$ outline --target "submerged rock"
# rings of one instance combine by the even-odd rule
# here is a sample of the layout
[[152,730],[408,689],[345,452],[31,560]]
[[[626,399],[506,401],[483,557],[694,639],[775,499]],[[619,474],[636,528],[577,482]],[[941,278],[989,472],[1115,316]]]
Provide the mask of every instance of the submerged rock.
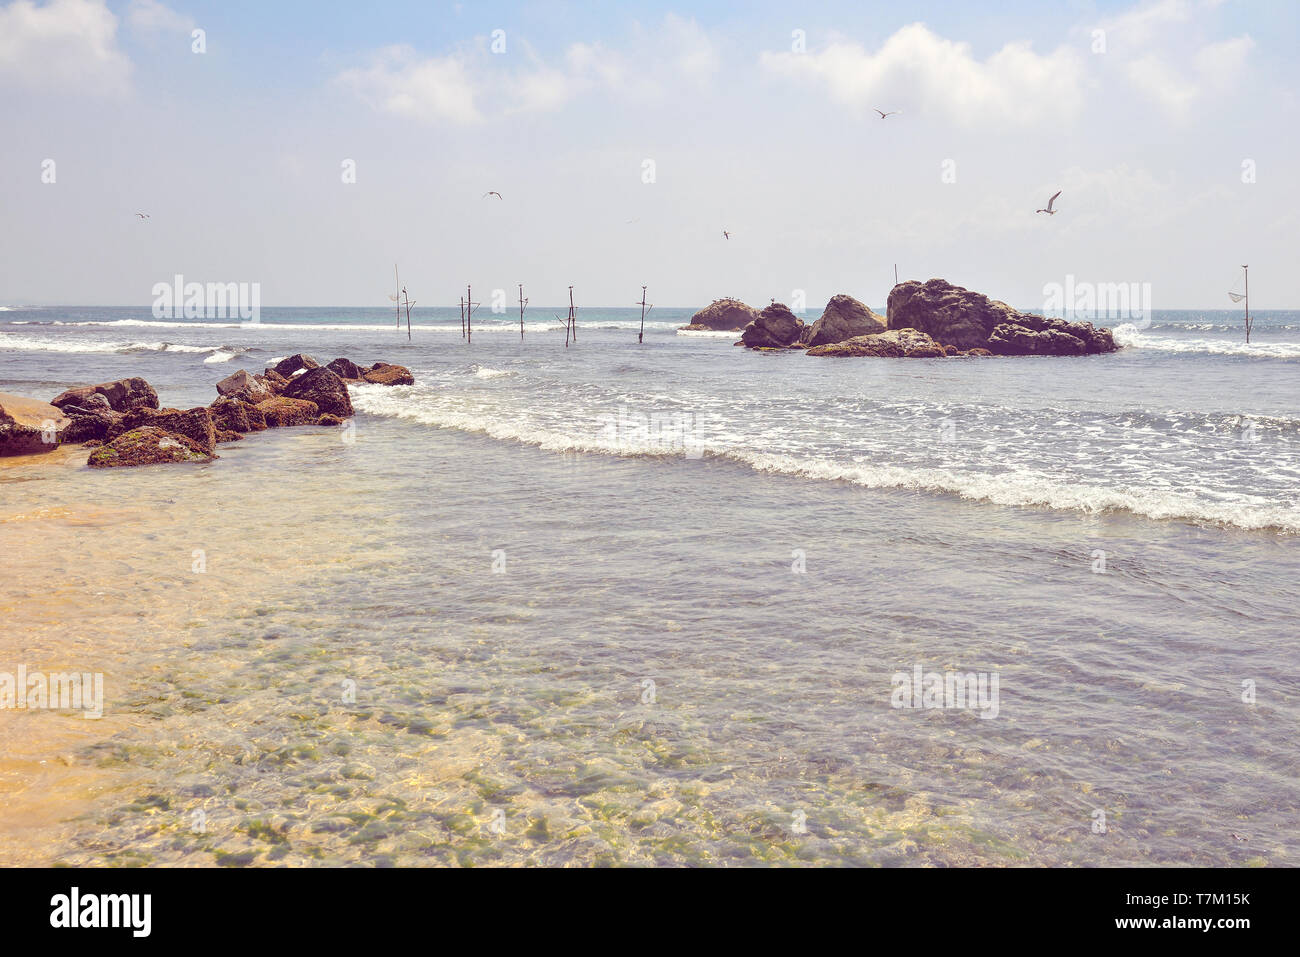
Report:
[[886,320],[861,302],[847,295],[832,296],[820,318],[812,324],[807,340],[810,347],[841,342],[854,337],[882,333],[887,329]]
[[785,304],[773,303],[762,310],[754,320],[745,327],[740,340],[748,348],[789,348],[797,346],[805,332],[805,325]]
[[307,400],[284,397],[276,397],[257,404],[256,408],[264,417],[267,427],[287,427],[313,424],[319,414],[319,410],[315,403]]
[[682,328],[697,331],[739,331],[758,318],[759,311],[737,299],[725,298],[716,300],[692,316],[690,324]]
[[405,367],[381,362],[377,362],[367,370],[363,371],[362,378],[369,383],[393,386],[404,385],[413,385],[415,380],[410,370]]
[[0,393],[0,456],[35,454],[51,451],[57,447],[71,421],[59,408],[39,400],[4,393]]
[[[1003,355],[1079,355],[1114,351],[1116,347],[1109,330],[1095,328],[1090,324],[1017,312],[1007,304],[939,279],[931,279],[923,283],[913,280],[897,284],[890,293],[887,310],[889,330],[912,328],[929,334],[937,341],[965,350],[984,348]],[[1060,334],[1036,336],[1044,332]]]
[[852,357],[863,356],[898,358],[941,358],[947,355],[946,349],[927,334],[914,329],[888,330],[882,333],[855,337],[841,342],[817,346],[808,349],[807,354],[812,356]]
[[143,378],[134,377],[95,385],[70,389],[62,393],[51,401],[52,406],[61,407],[71,404],[86,408],[95,403],[93,396],[98,395],[102,396],[113,411],[126,412],[139,408],[160,408],[157,393]]
[[217,431],[231,431],[242,433],[264,430],[267,426],[264,417],[254,404],[232,396],[226,396],[215,401],[209,408]]
[[353,408],[346,383],[330,369],[317,367],[297,376],[287,384],[282,393],[283,398],[302,399],[315,403],[321,413],[328,413],[345,418],[353,415]]
[[94,468],[124,467],[179,462],[204,462],[211,461],[218,457],[210,451],[205,451],[187,437],[170,433],[160,428],[148,426],[126,432],[105,445],[92,451],[87,461],[88,466]]

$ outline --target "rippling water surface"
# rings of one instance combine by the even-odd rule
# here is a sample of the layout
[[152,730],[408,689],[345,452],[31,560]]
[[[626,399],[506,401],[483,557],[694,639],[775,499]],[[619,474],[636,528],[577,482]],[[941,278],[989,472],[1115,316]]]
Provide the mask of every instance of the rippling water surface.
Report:
[[[298,351],[410,365],[415,387],[354,389],[355,430],[279,429],[224,446],[210,465],[92,473],[80,448],[0,465],[0,668],[103,671],[109,706],[99,722],[53,711],[0,712],[0,793],[6,862],[228,864],[290,863],[1295,864],[1296,850],[1297,499],[1300,315],[1265,315],[1249,352],[1238,346],[1233,314],[1170,314],[1119,334],[1130,346],[1115,356],[1067,360],[835,360],[734,350],[730,337],[676,335],[689,310],[657,314],[639,348],[632,315],[593,309],[569,350],[557,322],[483,321],[465,347],[455,313],[424,313],[409,345],[384,311],[266,310],[258,328],[213,322],[155,325],[145,310],[14,309],[0,316],[0,390],[47,397],[71,384],[142,374],[173,407],[210,402],[216,378]],[[999,713],[891,708],[893,674],[985,671],[999,676]]]

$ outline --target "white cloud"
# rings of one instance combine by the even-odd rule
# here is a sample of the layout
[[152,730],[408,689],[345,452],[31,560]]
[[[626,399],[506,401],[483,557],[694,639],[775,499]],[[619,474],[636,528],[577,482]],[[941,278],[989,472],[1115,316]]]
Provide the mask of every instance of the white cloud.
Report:
[[718,70],[721,62],[711,41],[697,22],[669,14],[656,32],[638,31],[635,48],[661,50],[667,55],[648,59],[639,51],[634,59],[600,42],[573,42],[555,65],[546,63],[525,42],[515,41],[523,56],[513,53],[509,59],[489,53],[485,42],[438,57],[419,58],[409,46],[391,47],[377,53],[369,67],[346,70],[335,78],[376,109],[432,122],[473,123],[516,113],[557,110],[580,95],[596,92],[632,99],[656,99],[685,79],[698,85]]
[[346,70],[336,78],[374,108],[382,111],[425,120],[445,120],[457,123],[473,123],[482,119],[475,103],[475,89],[470,80],[463,57],[455,54],[439,58],[417,59],[411,47],[395,46],[379,52],[371,68]]
[[817,53],[763,53],[759,61],[766,69],[781,75],[805,79],[823,85],[833,98],[861,111],[871,108],[917,108],[950,114],[956,121],[970,125],[993,120],[1025,125],[1076,111],[1082,100],[1082,65],[1077,53],[1064,47],[1045,55],[1035,53],[1026,43],[1009,43],[982,62],[973,55],[969,45],[940,37],[920,22],[899,29],[873,54],[859,44],[839,39]]
[[9,80],[37,89],[66,89],[110,95],[123,92],[128,86],[131,63],[117,46],[117,19],[102,0],[55,0],[40,6],[29,0],[15,0],[0,9],[0,81]]
[[127,16],[129,22],[133,29],[155,33],[179,33],[190,34],[196,23],[192,18],[178,13],[158,0],[131,0]]

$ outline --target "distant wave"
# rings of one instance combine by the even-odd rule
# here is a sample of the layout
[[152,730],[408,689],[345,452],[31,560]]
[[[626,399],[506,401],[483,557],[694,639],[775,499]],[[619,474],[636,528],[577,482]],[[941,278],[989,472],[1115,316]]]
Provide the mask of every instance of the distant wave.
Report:
[[[1091,513],[1125,511],[1157,520],[1180,520],[1245,529],[1300,533],[1300,508],[1262,503],[1212,500],[1187,491],[1162,488],[1107,487],[1060,480],[1026,469],[979,473],[946,468],[843,463],[819,457],[768,453],[744,448],[713,447],[706,443],[699,451],[703,457],[722,458],[756,470],[824,481],[843,481],[869,488],[907,489],[948,495],[1005,506],[1042,507]],[[462,411],[429,402],[407,388],[394,389],[381,386],[353,386],[353,405],[361,412],[488,436],[494,439],[517,442],[553,452],[585,452],[631,457],[681,457],[684,449],[652,444],[638,445],[608,439],[594,426],[587,434],[521,424],[495,412]]]
[[730,339],[734,340],[739,338],[742,333],[738,330],[731,331],[719,330],[690,330],[682,328],[677,328],[675,333],[679,336],[688,337],[715,338]]
[[109,342],[46,340],[0,333],[0,350],[51,352],[71,354],[132,354],[153,352],[210,354],[204,362],[223,362],[249,351],[246,347],[192,345],[165,341],[145,342]]
[[1152,335],[1149,330],[1140,330],[1131,324],[1122,324],[1113,330],[1116,343],[1125,347],[1156,351],[1270,358],[1300,358],[1300,343],[1278,342],[1255,342],[1248,345],[1244,342],[1244,331],[1242,341],[1211,339],[1189,339]]
[[516,373],[511,371],[482,367],[475,365],[473,368],[473,375],[478,378],[489,379],[514,376]]

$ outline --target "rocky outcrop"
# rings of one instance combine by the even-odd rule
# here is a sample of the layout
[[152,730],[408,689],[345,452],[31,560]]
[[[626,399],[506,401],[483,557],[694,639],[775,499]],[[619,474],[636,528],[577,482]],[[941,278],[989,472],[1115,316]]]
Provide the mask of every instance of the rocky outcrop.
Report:
[[362,377],[368,383],[392,386],[405,385],[413,385],[415,380],[410,370],[405,367],[381,362],[377,362],[367,370],[363,370]]
[[71,421],[60,409],[51,404],[37,400],[4,393],[0,393],[0,456],[35,454],[48,452],[57,447]]
[[964,350],[984,348],[1001,355],[1079,355],[1114,351],[1116,347],[1109,330],[1094,328],[1091,323],[1066,321],[1017,312],[1007,304],[939,279],[931,279],[923,283],[914,280],[897,284],[890,293],[887,310],[889,330],[911,328],[925,332],[937,341]]
[[944,358],[947,354],[945,348],[930,336],[917,330],[908,328],[851,338],[841,342],[816,346],[808,349],[807,354],[813,356],[853,357],[864,356],[895,358]]
[[187,437],[170,433],[160,428],[147,426],[128,431],[102,447],[97,448],[90,454],[87,465],[93,468],[121,467],[180,462],[208,462],[218,457],[210,450],[204,450]]
[[183,411],[172,409],[138,409],[125,415],[110,430],[108,436],[111,441],[126,432],[148,427],[157,428],[172,434],[186,437],[204,452],[211,452],[216,444],[216,428],[210,410],[204,406]]
[[[63,407],[63,411],[70,419],[70,424],[66,427],[61,436],[62,442],[77,443],[92,440],[105,441],[112,432],[123,417],[124,413],[112,411],[105,402],[101,405],[83,407],[69,404]],[[94,397],[102,400],[102,396]]]
[[311,356],[303,354],[295,354],[280,361],[272,368],[279,375],[287,379],[291,377],[300,370],[311,370],[319,367],[319,363]]
[[324,367],[346,381],[361,381],[363,370],[349,359],[340,357],[333,360]]
[[127,412],[139,408],[159,408],[158,396],[154,389],[142,378],[135,377],[96,385],[70,389],[51,400],[51,404],[61,408],[66,405],[75,405],[88,408],[88,403],[94,403],[93,395],[102,395],[112,410],[119,412]]
[[282,393],[283,398],[307,400],[315,404],[321,413],[327,413],[344,418],[353,416],[353,408],[347,386],[343,379],[327,368],[318,367],[298,375],[287,384]]
[[804,323],[784,304],[773,303],[761,311],[756,318],[745,327],[740,340],[748,348],[782,349],[796,347],[800,344],[802,336],[806,335]]
[[283,397],[276,397],[257,404],[256,408],[264,417],[267,427],[287,427],[313,424],[319,413],[318,407],[312,401]]
[[287,385],[289,380],[272,369],[267,369],[264,374],[253,377],[270,392],[272,396],[279,395]]
[[752,307],[736,299],[726,298],[716,300],[692,316],[690,323],[684,329],[692,331],[739,331],[758,318],[759,312]]
[[855,337],[884,333],[887,328],[885,319],[857,300],[847,295],[840,294],[832,297],[820,318],[813,323],[806,341],[810,347],[842,342]]
[[237,399],[255,404],[271,397],[275,394],[267,383],[265,377],[259,378],[241,369],[217,383],[216,388],[219,396]]

